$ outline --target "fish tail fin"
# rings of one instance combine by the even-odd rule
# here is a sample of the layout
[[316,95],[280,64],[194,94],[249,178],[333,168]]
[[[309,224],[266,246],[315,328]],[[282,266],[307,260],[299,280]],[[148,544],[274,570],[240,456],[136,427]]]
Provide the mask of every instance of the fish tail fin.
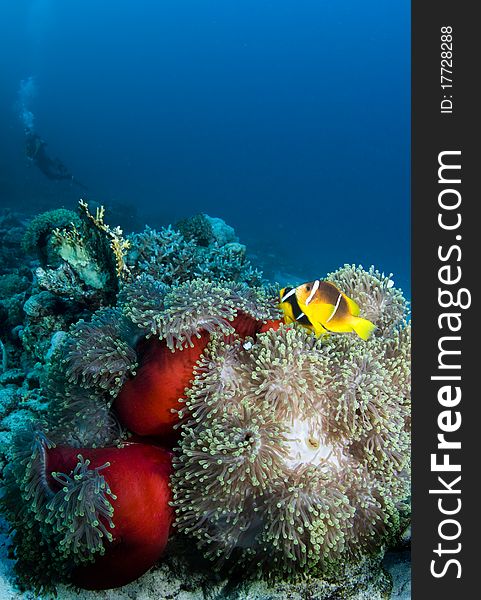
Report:
[[361,338],[366,341],[369,339],[376,327],[373,323],[366,319],[358,317],[352,317],[352,327],[356,334]]

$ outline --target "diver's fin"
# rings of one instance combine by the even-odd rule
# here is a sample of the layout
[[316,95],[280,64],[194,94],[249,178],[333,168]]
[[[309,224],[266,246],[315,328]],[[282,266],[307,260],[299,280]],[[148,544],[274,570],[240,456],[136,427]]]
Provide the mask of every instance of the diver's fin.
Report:
[[353,317],[351,323],[353,329],[359,337],[366,341],[370,338],[371,335],[376,328],[376,326],[368,320],[358,317]]
[[347,303],[349,310],[349,311],[353,316],[357,317],[360,313],[360,309],[356,302],[347,296],[344,293],[342,294]]

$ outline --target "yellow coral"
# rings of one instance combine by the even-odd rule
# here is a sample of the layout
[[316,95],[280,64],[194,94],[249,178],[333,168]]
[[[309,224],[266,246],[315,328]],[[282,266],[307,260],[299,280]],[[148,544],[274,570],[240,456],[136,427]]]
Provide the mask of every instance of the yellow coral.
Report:
[[104,206],[97,207],[95,216],[91,214],[88,208],[88,203],[80,198],[79,206],[86,216],[94,225],[98,229],[106,234],[110,239],[110,247],[115,256],[116,266],[116,272],[118,277],[126,278],[130,273],[129,269],[124,260],[127,251],[130,247],[130,242],[123,238],[123,231],[119,226],[112,228],[104,222],[105,209]]

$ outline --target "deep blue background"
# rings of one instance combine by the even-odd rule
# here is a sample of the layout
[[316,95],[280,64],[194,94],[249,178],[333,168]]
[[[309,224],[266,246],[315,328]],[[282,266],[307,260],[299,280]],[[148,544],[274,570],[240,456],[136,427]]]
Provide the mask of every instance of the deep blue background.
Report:
[[288,272],[308,281],[351,261],[395,273],[395,281],[409,293],[410,6],[408,0],[329,0],[244,0],[240,2],[225,0],[81,0],[0,0],[0,204],[32,210],[62,205],[73,207],[81,192],[71,184],[50,182],[24,159],[22,127],[15,106],[20,80],[33,75],[39,91],[31,106],[38,131],[47,141],[50,154],[60,157],[89,190],[87,197],[110,205],[125,204],[134,224],[162,225],[201,211],[225,219],[270,271]]

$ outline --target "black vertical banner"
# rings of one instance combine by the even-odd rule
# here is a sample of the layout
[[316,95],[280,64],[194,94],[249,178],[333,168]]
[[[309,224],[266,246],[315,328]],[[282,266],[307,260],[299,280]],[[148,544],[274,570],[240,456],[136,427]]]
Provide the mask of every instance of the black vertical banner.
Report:
[[474,15],[478,3],[465,1],[415,0],[412,5],[412,225],[413,419],[413,522],[412,526],[413,600],[429,598],[444,599],[479,597],[478,577],[480,572],[479,543],[481,536],[481,358],[479,304],[476,286],[480,277],[481,239],[480,216],[481,136],[479,115],[481,100],[477,94],[481,54],[479,21]]

